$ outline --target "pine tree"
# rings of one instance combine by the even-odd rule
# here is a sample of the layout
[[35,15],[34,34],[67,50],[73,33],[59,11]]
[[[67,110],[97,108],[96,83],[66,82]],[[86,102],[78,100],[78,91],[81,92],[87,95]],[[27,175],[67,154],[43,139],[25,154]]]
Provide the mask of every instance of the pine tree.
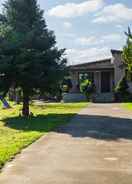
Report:
[[43,11],[39,7],[36,0],[7,0],[4,6],[4,13],[0,17],[0,73],[2,76],[0,82],[1,87],[0,88],[5,94],[13,84],[16,88],[19,87],[23,90],[23,108],[22,112],[24,116],[29,116],[29,101],[30,97],[34,92],[34,90],[38,89],[41,91],[49,91],[55,86],[62,76],[66,64],[66,60],[64,56],[65,49],[58,49],[56,45],[56,39],[53,31],[49,31],[46,24],[45,20],[43,17]]

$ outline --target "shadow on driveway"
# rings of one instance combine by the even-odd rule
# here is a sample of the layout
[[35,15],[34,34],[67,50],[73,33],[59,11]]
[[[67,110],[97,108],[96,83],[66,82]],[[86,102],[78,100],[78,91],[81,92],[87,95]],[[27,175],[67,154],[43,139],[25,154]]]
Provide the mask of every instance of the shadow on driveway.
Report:
[[[91,138],[104,140],[108,141],[112,140],[125,139],[132,139],[132,119],[114,117],[97,115],[78,115],[73,118],[71,122],[67,124],[61,125],[63,121],[64,122],[66,123],[73,115],[69,114],[48,114],[50,115],[42,116],[38,116],[33,118],[27,119],[18,117],[14,118],[5,119],[4,121],[6,126],[14,129],[26,131],[39,131],[41,132],[46,131],[48,132],[53,130],[58,133],[62,133],[67,134],[75,138]],[[58,125],[60,127],[56,129],[55,129]],[[54,124],[55,126],[52,125]]]

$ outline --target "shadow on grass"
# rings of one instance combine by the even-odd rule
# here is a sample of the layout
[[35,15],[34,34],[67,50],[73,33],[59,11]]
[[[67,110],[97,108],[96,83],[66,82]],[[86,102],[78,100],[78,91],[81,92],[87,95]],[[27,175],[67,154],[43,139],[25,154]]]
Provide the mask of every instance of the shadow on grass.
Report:
[[68,123],[72,116],[76,114],[51,114],[43,116],[42,115],[32,118],[27,119],[18,117],[14,118],[5,119],[5,125],[14,129],[26,131],[33,131],[48,132],[52,130],[53,130],[58,133],[62,133],[67,134],[75,138],[86,138],[90,137],[91,138],[110,141],[110,140],[127,139],[132,139],[132,119],[114,117],[106,116],[78,115],[73,118],[71,122],[71,123],[66,124]]
[[7,118],[3,120],[5,122],[5,126],[9,127],[13,129],[25,131],[35,131],[44,132],[48,132],[63,124],[65,124],[70,121],[70,119],[76,114],[71,114],[72,113],[68,114],[53,114],[43,115],[39,115],[35,117],[23,118],[25,117],[19,117]]

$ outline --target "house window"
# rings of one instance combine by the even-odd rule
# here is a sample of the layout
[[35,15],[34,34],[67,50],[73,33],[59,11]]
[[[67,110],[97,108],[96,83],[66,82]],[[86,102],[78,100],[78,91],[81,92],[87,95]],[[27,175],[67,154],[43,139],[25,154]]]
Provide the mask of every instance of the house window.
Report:
[[86,73],[79,73],[79,81],[86,80],[87,79],[93,82],[94,80],[94,73],[92,72],[88,72]]

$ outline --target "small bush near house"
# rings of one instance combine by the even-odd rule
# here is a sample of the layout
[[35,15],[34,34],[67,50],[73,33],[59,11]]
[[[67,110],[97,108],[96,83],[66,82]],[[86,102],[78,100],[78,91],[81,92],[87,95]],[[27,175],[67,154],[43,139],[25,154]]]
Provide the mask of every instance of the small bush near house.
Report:
[[72,87],[72,84],[71,79],[64,79],[62,85],[62,92],[67,93],[69,92]]
[[91,81],[87,79],[88,80],[83,80],[80,84],[80,91],[85,94],[88,99],[90,99],[90,97],[95,91],[95,86]]
[[117,102],[123,102],[132,101],[132,94],[130,94],[128,90],[129,88],[126,78],[125,76],[121,81],[120,80],[116,88],[115,89],[115,97]]

